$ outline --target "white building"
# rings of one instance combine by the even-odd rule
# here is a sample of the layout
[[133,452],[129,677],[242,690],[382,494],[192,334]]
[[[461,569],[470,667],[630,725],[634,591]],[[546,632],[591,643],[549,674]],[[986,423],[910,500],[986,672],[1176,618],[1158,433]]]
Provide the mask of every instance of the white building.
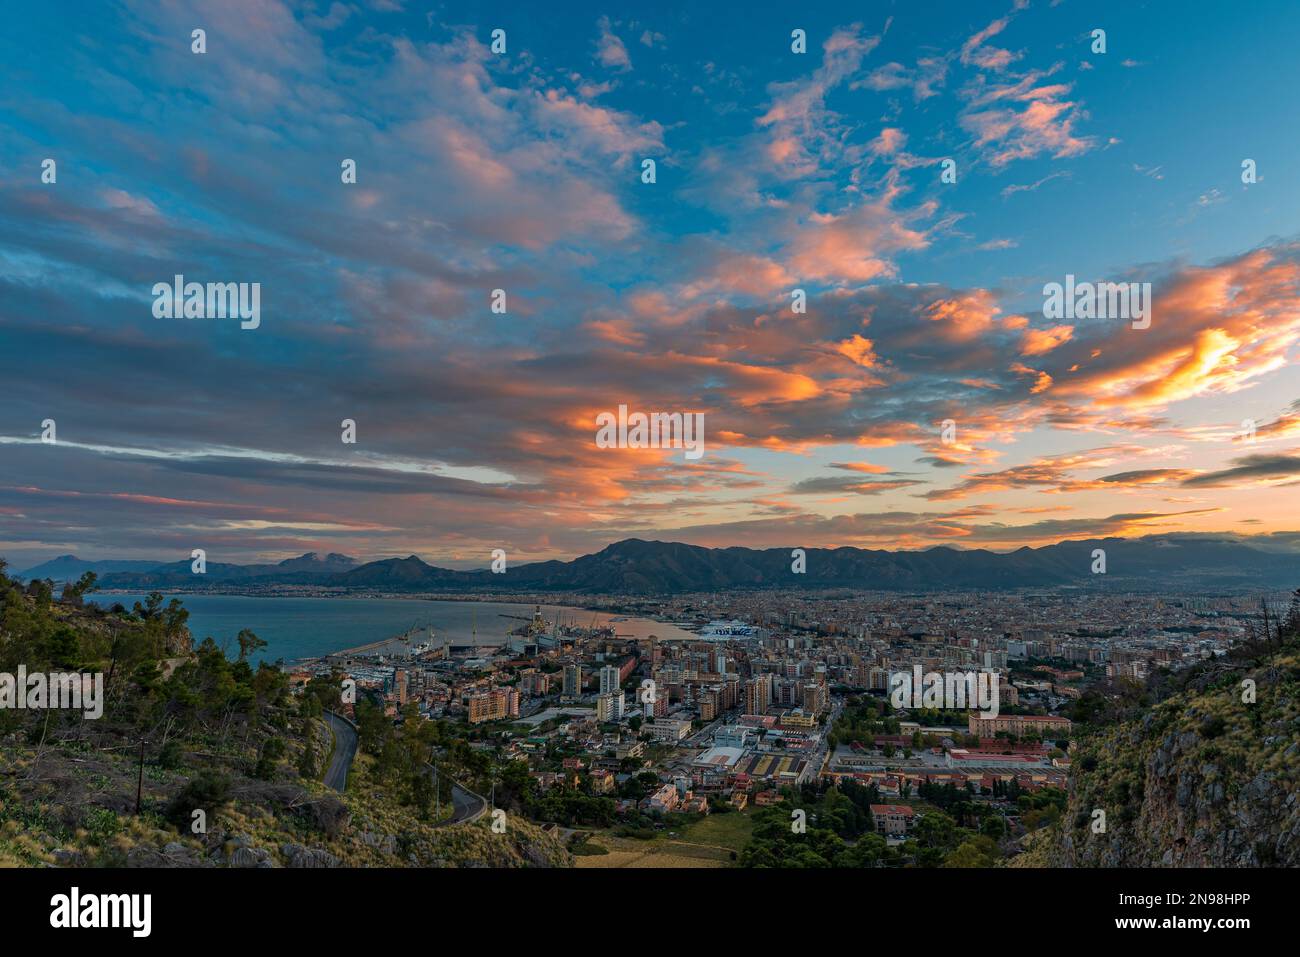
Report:
[[606,665],[600,670],[599,677],[599,693],[602,695],[618,691],[620,686],[620,671],[618,667],[610,665]]

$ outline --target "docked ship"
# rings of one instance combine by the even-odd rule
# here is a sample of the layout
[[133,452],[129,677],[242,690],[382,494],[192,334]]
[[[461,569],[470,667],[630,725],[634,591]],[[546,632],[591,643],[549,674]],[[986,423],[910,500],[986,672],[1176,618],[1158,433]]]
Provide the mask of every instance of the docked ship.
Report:
[[705,640],[712,640],[721,641],[752,638],[759,637],[759,628],[736,620],[726,621],[715,620],[704,626],[698,633],[698,637]]

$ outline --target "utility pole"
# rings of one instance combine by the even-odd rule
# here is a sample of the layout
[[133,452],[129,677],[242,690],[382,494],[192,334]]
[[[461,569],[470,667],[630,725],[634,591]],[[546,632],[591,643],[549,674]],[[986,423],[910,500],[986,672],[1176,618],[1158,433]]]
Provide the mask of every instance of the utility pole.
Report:
[[440,791],[438,781],[438,776],[435,759],[437,750],[435,746],[431,745],[430,763],[433,770],[433,780],[435,796],[435,821],[440,819]]
[[143,773],[145,750],[145,739],[142,737],[140,741],[140,751],[135,814],[137,817],[141,814]]

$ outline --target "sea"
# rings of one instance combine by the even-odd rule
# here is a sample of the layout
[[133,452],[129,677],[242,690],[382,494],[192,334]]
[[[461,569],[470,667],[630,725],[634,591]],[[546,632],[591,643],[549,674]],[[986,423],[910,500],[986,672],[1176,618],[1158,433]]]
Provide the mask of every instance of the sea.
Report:
[[[237,595],[163,593],[166,601],[179,597],[189,614],[188,626],[196,644],[209,636],[233,655],[236,634],[248,627],[268,645],[251,660],[286,663],[320,656],[391,638],[416,626],[425,631],[419,640],[426,640],[432,627],[435,642],[489,645],[504,644],[510,630],[531,619],[536,606],[531,604],[388,598],[309,597],[264,597]],[[694,635],[670,623],[564,606],[541,605],[545,620],[588,627],[612,622],[616,635],[634,638],[657,637],[664,640],[690,638]],[[147,597],[141,593],[94,593],[86,598],[106,608],[118,602],[129,609]]]

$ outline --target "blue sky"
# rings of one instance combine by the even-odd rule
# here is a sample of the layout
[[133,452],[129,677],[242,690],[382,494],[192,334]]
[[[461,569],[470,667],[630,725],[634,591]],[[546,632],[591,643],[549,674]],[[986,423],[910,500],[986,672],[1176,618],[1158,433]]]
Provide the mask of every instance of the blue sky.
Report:
[[[0,37],[9,80],[0,96],[0,371],[8,387],[0,418],[0,551],[20,566],[56,554],[171,558],[203,545],[223,560],[282,557],[315,548],[370,557],[401,553],[472,567],[498,546],[521,558],[568,557],[630,534],[711,544],[1013,547],[1088,535],[1176,532],[1259,534],[1290,548],[1289,485],[1296,480],[1297,195],[1293,5],[998,3],[565,5],[544,15],[527,5],[234,1],[223,4],[43,4]],[[1156,321],[1146,331],[1106,321],[1054,322],[1042,315],[1043,285],[1065,278],[1153,283]],[[620,406],[705,413],[708,455],[595,446],[594,415]],[[155,319],[150,289],[179,272],[194,280],[261,284],[262,324]],[[340,444],[341,419],[358,422],[358,444]],[[808,313],[790,313],[793,288],[807,291]],[[356,159],[357,183],[340,182],[342,159]],[[509,296],[505,316],[487,308],[496,288]],[[58,444],[39,441],[45,419],[57,421]],[[791,52],[791,30],[806,30],[807,53]],[[937,438],[947,418],[960,430],[957,444]],[[192,29],[206,30],[206,53],[191,52]],[[41,182],[43,159],[57,160],[57,181]],[[656,160],[656,183],[640,181],[643,159]],[[1242,183],[1242,160],[1256,161],[1257,182]],[[495,28],[506,30],[506,53],[489,49]],[[1091,51],[1093,29],[1106,30],[1106,53]],[[1258,424],[1250,449],[1239,434],[1245,419]]]

